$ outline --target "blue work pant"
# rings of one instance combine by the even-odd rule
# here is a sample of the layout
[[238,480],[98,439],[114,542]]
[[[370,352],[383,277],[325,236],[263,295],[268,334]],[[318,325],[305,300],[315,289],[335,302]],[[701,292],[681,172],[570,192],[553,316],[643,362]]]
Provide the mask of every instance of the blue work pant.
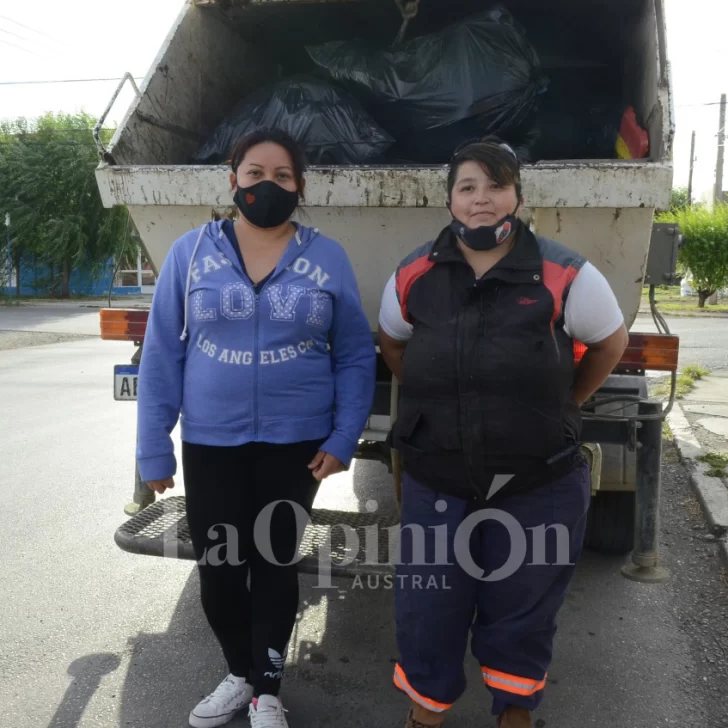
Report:
[[510,704],[533,711],[542,701],[556,628],[556,618],[582,550],[590,493],[590,474],[586,464],[579,464],[573,471],[534,490],[479,503],[442,494],[424,486],[405,474],[402,482],[401,549],[396,578],[396,634],[400,658],[395,668],[394,684],[423,707],[436,712],[446,711],[465,691],[464,658],[470,631],[472,652],[480,665],[484,682],[493,697],[492,713],[498,715]]

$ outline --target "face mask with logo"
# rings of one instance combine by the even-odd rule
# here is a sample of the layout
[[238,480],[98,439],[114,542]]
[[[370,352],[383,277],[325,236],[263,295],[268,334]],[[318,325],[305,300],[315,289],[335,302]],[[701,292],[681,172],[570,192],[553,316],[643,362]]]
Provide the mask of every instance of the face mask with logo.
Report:
[[269,180],[265,180],[245,188],[239,187],[234,196],[234,201],[241,213],[249,223],[256,227],[265,229],[278,227],[288,221],[298,205],[299,199],[299,194],[285,189],[276,183]]
[[484,251],[491,250],[504,243],[515,229],[518,223],[518,219],[515,213],[506,216],[494,225],[469,228],[454,218],[450,225],[450,230],[470,248],[477,251]]

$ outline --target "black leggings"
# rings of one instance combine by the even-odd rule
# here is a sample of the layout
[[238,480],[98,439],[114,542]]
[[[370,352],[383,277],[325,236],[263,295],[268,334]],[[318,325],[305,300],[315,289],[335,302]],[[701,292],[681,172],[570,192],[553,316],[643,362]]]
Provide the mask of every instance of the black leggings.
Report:
[[[294,508],[287,503],[276,505],[266,525],[253,534],[256,518],[267,505],[280,500],[296,502],[309,514],[319,485],[307,466],[318,451],[321,440],[287,445],[252,443],[236,447],[215,447],[183,443],[182,454],[188,523],[199,571],[202,605],[208,621],[220,644],[231,673],[253,683],[256,697],[262,694],[278,695],[289,642],[298,610],[299,596],[297,564],[287,566],[296,556],[304,522],[298,529]],[[263,540],[269,540],[274,560],[265,557]]]

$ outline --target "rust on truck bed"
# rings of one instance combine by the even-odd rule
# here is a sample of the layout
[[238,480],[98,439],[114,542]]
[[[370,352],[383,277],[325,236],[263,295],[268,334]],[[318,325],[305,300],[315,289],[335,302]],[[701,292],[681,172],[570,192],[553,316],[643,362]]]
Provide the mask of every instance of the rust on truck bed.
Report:
[[[668,206],[672,171],[670,163],[603,161],[547,163],[525,166],[522,171],[523,189],[527,205],[534,208],[664,208]],[[312,168],[307,171],[306,205],[312,207],[403,208],[446,207],[446,167],[363,167],[353,166],[333,168]],[[97,177],[104,204],[225,207],[231,205],[228,170],[225,166],[124,165],[99,167]]]

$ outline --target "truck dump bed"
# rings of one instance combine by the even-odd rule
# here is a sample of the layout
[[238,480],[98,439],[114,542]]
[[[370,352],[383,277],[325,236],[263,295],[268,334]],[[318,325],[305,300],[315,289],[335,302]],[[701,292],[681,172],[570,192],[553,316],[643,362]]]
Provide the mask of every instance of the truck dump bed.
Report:
[[[105,205],[123,204],[129,208],[154,267],[158,270],[176,237],[216,215],[233,213],[227,167],[189,164],[203,141],[242,97],[272,80],[306,68],[305,45],[358,38],[392,41],[403,22],[394,0],[189,0],[179,15],[96,173]],[[668,207],[672,180],[672,125],[662,0],[506,0],[502,3],[530,33],[547,40],[536,45],[545,75],[562,68],[601,68],[614,75],[626,104],[632,105],[649,136],[649,156],[642,159],[562,159],[526,165],[522,173],[528,216],[536,232],[561,241],[585,254],[610,279],[630,327],[638,310],[654,209]],[[441,165],[388,164],[376,166],[336,166],[309,169],[303,223],[319,226],[326,234],[341,241],[353,261],[373,331],[383,286],[399,260],[416,246],[433,237],[449,219],[445,206],[445,168]],[[421,0],[418,14],[407,35],[430,32],[483,8],[478,0]]]

